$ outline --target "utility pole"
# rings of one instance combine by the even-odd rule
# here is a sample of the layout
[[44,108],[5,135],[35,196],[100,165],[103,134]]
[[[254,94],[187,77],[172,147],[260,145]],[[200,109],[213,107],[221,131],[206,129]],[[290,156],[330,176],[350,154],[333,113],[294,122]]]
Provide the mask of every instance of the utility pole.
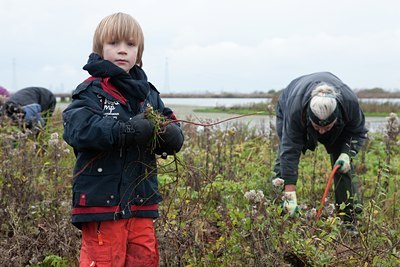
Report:
[[12,60],[12,90],[13,92],[17,91],[17,83],[16,66],[16,60],[15,56]]

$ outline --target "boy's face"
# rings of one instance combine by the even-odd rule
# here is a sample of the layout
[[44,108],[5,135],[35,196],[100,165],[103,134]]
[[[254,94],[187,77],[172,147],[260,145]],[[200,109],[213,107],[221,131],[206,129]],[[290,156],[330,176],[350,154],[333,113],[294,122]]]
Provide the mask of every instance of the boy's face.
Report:
[[110,40],[112,41],[105,42],[103,46],[103,58],[110,61],[114,64],[123,69],[127,72],[135,65],[137,57],[138,51],[138,46],[132,42],[128,41],[114,40]]

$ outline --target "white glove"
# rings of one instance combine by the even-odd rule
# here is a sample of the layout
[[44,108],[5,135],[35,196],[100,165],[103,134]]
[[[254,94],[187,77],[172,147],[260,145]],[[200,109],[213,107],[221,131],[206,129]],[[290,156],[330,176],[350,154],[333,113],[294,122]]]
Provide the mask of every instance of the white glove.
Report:
[[350,159],[349,155],[345,153],[341,153],[337,160],[336,159],[335,165],[341,165],[340,169],[338,170],[342,173],[347,173],[350,169],[351,168],[350,163]]
[[295,191],[292,191],[288,192],[284,192],[283,201],[283,206],[291,216],[295,216],[298,210],[297,199],[296,193]]

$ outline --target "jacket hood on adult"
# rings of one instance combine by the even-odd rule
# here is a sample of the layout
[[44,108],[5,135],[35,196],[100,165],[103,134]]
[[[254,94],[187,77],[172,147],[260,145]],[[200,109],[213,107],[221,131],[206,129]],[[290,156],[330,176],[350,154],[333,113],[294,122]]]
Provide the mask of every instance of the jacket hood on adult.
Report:
[[311,99],[311,93],[319,84],[324,83],[332,85],[339,93],[336,97],[338,104],[344,109],[343,120],[348,121],[349,117],[349,113],[352,109],[352,103],[359,101],[353,91],[336,76],[328,72],[319,72],[302,76],[292,81],[283,92],[280,98],[286,101],[282,101],[286,109],[286,114],[302,124],[304,127],[306,124],[306,110]]

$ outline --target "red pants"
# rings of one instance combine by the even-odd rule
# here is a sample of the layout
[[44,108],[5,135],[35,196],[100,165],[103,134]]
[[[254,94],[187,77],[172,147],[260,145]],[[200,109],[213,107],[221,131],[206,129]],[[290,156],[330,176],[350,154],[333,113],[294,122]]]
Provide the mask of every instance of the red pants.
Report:
[[90,267],[88,266],[107,267],[149,267],[158,266],[159,260],[158,248],[152,218],[131,218],[129,219],[122,219],[115,221],[108,221],[84,223],[82,227],[82,243],[80,257],[80,262],[79,266]]

